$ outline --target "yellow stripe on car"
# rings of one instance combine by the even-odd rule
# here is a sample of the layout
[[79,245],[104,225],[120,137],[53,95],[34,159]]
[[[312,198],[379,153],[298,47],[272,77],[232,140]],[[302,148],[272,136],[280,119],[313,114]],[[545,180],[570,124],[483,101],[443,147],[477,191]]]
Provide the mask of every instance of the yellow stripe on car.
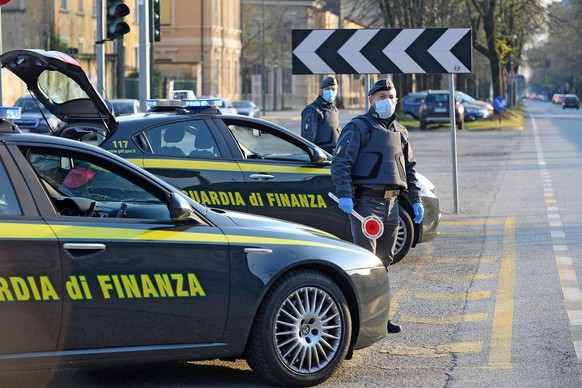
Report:
[[330,168],[319,168],[292,166],[286,165],[262,164],[227,162],[206,161],[177,159],[126,159],[136,165],[146,168],[157,168],[178,169],[182,170],[187,169],[225,171],[233,171],[252,172],[263,171],[283,173],[297,173],[319,175],[330,175]]
[[294,239],[230,234],[190,232],[181,231],[140,229],[119,227],[118,228],[89,226],[54,224],[46,225],[42,224],[4,223],[4,227],[0,235],[0,239],[55,239],[55,234],[61,239],[110,240],[131,240],[177,242],[216,243],[240,245],[248,244],[259,245],[278,245],[307,246],[333,249],[362,254],[361,250],[347,246]]

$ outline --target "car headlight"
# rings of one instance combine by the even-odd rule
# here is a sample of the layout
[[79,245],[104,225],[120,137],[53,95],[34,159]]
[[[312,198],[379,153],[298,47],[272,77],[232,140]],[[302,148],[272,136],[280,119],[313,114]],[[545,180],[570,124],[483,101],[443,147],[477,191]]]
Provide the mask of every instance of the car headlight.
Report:
[[419,173],[416,174],[417,178],[417,185],[420,189],[420,195],[425,197],[429,197],[436,198],[436,188],[429,179],[425,177],[425,176]]

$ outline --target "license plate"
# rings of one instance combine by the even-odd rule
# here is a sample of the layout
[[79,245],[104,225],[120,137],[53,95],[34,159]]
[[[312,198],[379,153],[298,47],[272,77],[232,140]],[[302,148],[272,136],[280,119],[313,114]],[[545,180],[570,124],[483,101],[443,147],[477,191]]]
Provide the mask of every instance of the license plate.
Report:
[[445,108],[435,108],[434,111],[436,113],[442,113],[447,112],[447,109]]

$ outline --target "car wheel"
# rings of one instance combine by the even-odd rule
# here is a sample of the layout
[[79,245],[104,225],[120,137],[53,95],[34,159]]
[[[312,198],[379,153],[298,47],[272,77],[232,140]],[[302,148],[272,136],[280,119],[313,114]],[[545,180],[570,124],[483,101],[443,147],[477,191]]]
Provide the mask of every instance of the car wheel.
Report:
[[399,206],[399,227],[396,244],[393,263],[394,264],[398,262],[404,258],[408,253],[412,246],[414,234],[414,227],[412,219],[408,212],[401,206]]
[[254,372],[275,384],[293,386],[310,386],[320,384],[331,376],[345,358],[351,336],[351,318],[346,299],[337,285],[328,277],[318,272],[305,270],[291,272],[282,276],[271,288],[264,299],[256,316],[247,347],[247,361]]

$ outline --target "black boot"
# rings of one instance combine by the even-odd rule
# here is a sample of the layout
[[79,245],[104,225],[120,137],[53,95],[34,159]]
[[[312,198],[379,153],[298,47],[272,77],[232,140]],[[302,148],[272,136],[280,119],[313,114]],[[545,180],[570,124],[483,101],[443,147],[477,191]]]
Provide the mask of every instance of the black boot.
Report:
[[388,334],[389,333],[397,333],[401,332],[402,329],[400,325],[392,322],[393,321],[388,320],[387,327]]

